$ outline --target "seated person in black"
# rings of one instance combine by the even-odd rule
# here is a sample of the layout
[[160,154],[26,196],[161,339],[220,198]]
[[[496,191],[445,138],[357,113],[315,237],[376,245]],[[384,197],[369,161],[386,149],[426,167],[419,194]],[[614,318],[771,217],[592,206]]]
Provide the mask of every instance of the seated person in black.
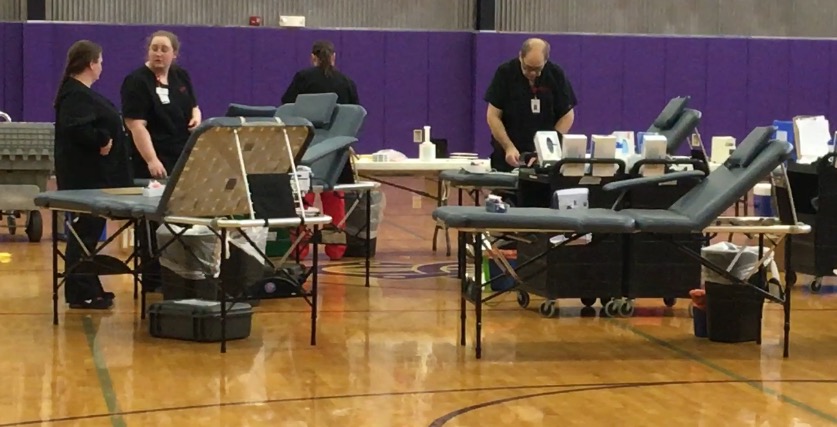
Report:
[[[132,184],[128,166],[127,137],[119,111],[111,101],[91,89],[92,84],[97,81],[102,71],[102,47],[90,41],[82,40],[73,44],[69,49],[63,75],[55,101],[55,138],[54,142],[57,189],[63,190],[92,189],[126,187]],[[104,290],[98,275],[68,273],[65,286],[65,299],[71,308],[92,309],[108,309],[112,307],[114,294]],[[71,224],[75,235],[67,228],[66,266],[70,268],[79,262],[83,254],[82,242],[89,253],[93,253],[106,226],[106,219],[86,214],[75,214]]]
[[359,100],[356,86],[353,81],[335,68],[336,56],[334,45],[328,41],[316,41],[312,47],[311,60],[313,66],[297,72],[281,99],[282,104],[294,103],[299,94],[334,93],[338,95],[338,104],[359,104]]
[[499,66],[486,92],[484,99],[488,102],[487,113],[487,121],[491,130],[493,151],[491,158],[491,167],[499,171],[509,172],[520,165],[520,153],[525,152],[534,152],[534,137],[536,132],[556,130],[561,134],[566,134],[570,129],[574,120],[574,109],[577,104],[576,96],[569,81],[560,67],[549,61],[550,46],[546,41],[539,39],[529,39],[523,44],[518,57]]
[[[338,97],[337,104],[359,104],[359,100],[356,85],[353,81],[335,68],[336,56],[334,45],[328,41],[316,41],[312,47],[311,60],[313,66],[297,72],[282,98],[282,104],[294,103],[298,95],[303,94],[335,93]],[[332,226],[342,223],[345,216],[345,204],[343,192],[328,191],[321,194],[321,199],[324,213],[332,217]],[[347,249],[346,245],[334,244],[326,244],[325,251],[331,260],[338,260],[343,258]],[[307,240],[298,245],[299,257],[303,258],[307,255],[309,248]],[[314,193],[309,193],[304,199],[309,206],[314,204]]]
[[201,122],[201,114],[190,77],[186,70],[174,64],[180,45],[178,38],[168,31],[158,31],[152,35],[148,50],[148,59],[145,64],[132,72],[124,79],[121,89],[122,110],[134,144],[133,162],[135,178],[166,178],[177,162],[193,129]]
[[[182,68],[174,64],[180,45],[178,38],[173,33],[166,31],[157,31],[151,37],[148,47],[148,58],[146,63],[132,72],[124,79],[121,89],[122,111],[133,142],[132,166],[135,178],[164,179],[172,172],[182,153],[193,129],[201,123],[201,114],[189,74]],[[160,268],[158,260],[153,260],[152,255],[157,250],[156,233],[159,224],[150,221],[147,228],[143,222],[137,228],[139,243],[138,248],[142,261],[142,283],[144,292],[158,290],[160,283]]]

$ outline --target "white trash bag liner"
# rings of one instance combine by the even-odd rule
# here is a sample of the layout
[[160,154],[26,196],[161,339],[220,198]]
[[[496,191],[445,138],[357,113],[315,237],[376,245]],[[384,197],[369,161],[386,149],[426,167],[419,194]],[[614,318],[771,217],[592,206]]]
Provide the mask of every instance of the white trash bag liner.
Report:
[[163,249],[159,259],[161,265],[181,277],[188,280],[201,280],[209,278],[217,278],[220,271],[221,253],[220,240],[213,231],[204,226],[193,226],[181,235],[183,228],[176,225],[170,225],[172,232],[163,224],[156,231],[157,235],[158,247],[161,248],[174,238],[172,231],[180,237]]
[[[753,275],[757,273],[759,257],[759,246],[741,246],[733,244],[729,242],[720,242],[701,249],[702,256],[710,262],[722,268],[731,273],[731,275],[741,280],[747,280]],[[702,278],[703,282],[710,282],[722,284],[733,284],[729,280],[704,266],[702,269]],[[773,252],[763,262],[763,266],[769,268],[773,267]],[[762,257],[768,253],[769,248],[763,248]]]

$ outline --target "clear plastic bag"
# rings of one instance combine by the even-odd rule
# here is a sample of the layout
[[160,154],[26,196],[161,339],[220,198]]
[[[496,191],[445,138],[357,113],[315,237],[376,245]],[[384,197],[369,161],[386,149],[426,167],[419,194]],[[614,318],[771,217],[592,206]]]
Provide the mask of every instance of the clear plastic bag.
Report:
[[[719,242],[702,249],[702,256],[710,262],[722,268],[731,273],[731,275],[741,280],[747,280],[755,273],[758,267],[759,257],[759,250],[758,246],[741,246],[733,244],[729,242]],[[702,269],[702,278],[704,282],[710,282],[722,284],[731,284],[731,281],[704,266]],[[773,263],[773,254],[771,253],[763,262],[763,266],[770,267]],[[763,254],[767,254],[769,249],[764,247]]]
[[217,237],[209,228],[202,226],[194,226],[189,229],[170,244],[167,243],[174,238],[172,231],[177,235],[181,233],[184,228],[174,225],[169,225],[171,232],[166,225],[161,225],[156,232],[159,249],[168,244],[160,254],[160,264],[184,279],[193,280],[200,280],[217,277],[220,269],[220,241]]

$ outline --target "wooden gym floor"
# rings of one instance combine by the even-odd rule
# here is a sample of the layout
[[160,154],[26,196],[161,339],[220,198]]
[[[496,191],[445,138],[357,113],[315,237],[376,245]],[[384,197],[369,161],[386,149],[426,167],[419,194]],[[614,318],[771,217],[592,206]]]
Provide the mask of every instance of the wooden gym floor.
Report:
[[685,299],[667,311],[660,300],[640,300],[634,318],[620,319],[581,316],[578,300],[561,301],[560,318],[545,319],[536,312],[540,300],[535,299],[528,310],[519,309],[512,295],[505,295],[484,314],[484,359],[475,361],[472,340],[474,314],[469,310],[469,346],[458,347],[458,282],[451,277],[456,257],[431,252],[431,202],[416,208],[407,193],[387,189],[387,204],[370,289],[363,287],[362,260],[347,260],[323,266],[317,347],[309,346],[309,310],[302,300],[269,301],[256,308],[251,338],[230,343],[227,355],[219,354],[219,346],[150,338],[133,296],[130,278],[106,278],[106,287],[117,294],[115,308],[108,313],[65,310],[62,290],[60,326],[51,325],[49,233],[40,244],[29,244],[23,236],[0,235],[0,377],[0,426],[23,425],[64,426],[436,426],[647,425],[708,426],[724,425],[817,426],[837,423],[837,375],[828,368],[837,360],[834,282],[828,278],[821,294],[813,296],[804,284],[811,280],[803,275],[794,293],[790,359],[781,358],[782,309],[773,303],[766,306],[763,344],[718,344],[694,337]]

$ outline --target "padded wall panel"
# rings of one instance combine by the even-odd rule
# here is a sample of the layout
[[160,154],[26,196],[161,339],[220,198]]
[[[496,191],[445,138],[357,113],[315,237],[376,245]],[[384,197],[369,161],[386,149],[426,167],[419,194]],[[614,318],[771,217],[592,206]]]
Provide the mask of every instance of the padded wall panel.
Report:
[[[690,106],[701,111],[705,110],[706,93],[707,45],[708,38],[666,38],[666,48],[665,52],[666,64],[665,93],[666,100],[678,96],[691,95]],[[677,153],[682,154],[688,153],[688,144],[682,144]],[[662,109],[663,105],[659,105],[658,111]]]
[[703,116],[700,129],[707,151],[711,152],[711,136],[734,136],[739,143],[752,129],[747,128],[747,85],[748,41],[742,38],[730,38],[728,39],[711,39],[707,41],[706,101],[702,110]]
[[[829,115],[831,92],[825,89],[829,86],[834,74],[830,67],[830,46],[835,42],[823,40],[789,40],[788,83],[789,92],[788,113],[794,115]],[[832,116],[829,122],[837,120],[837,117]],[[824,52],[829,54],[824,56]]]
[[[357,151],[361,153],[371,153],[384,148],[385,110],[385,102],[387,95],[384,89],[383,74],[386,64],[384,47],[386,43],[386,33],[371,31],[340,31],[341,50],[338,54],[338,64],[343,71],[355,81],[358,90],[360,102],[367,111],[367,116],[359,136],[359,141]],[[403,145],[395,145],[390,148],[403,147]]]
[[665,86],[659,83],[665,81],[665,56],[661,53],[665,52],[665,40],[660,38],[642,37],[625,37],[623,43],[624,52],[621,85],[622,83],[622,121],[621,130],[638,132],[647,130],[651,125],[668,100],[665,96]]
[[249,99],[243,97],[228,101],[249,104],[278,106],[281,102],[281,98],[298,69],[295,65],[299,64],[297,56],[296,42],[297,32],[290,31],[286,32],[266,30],[260,30],[250,31],[251,43],[251,60],[252,67],[248,70],[251,80],[251,91]]
[[0,65],[0,110],[9,114],[14,121],[23,120],[23,89],[22,85],[23,77],[23,38],[23,23],[0,23],[0,57],[2,61]]
[[384,119],[386,124],[384,131],[384,145],[389,148],[397,147],[409,157],[418,157],[418,146],[412,142],[412,130],[420,128],[428,123],[428,32],[388,32],[386,36],[386,42],[384,47],[385,57],[385,66],[383,70],[383,86],[378,88],[384,91],[385,101]]
[[582,38],[581,51],[582,65],[578,95],[585,108],[579,110],[574,128],[576,132],[581,132],[588,135],[595,134],[609,134],[618,129],[622,129],[623,79],[623,69],[624,39],[620,37],[606,36],[592,36]]
[[431,136],[448,139],[449,152],[473,151],[474,135],[472,124],[473,119],[471,115],[474,90],[472,83],[472,43],[473,35],[469,33],[437,32],[428,34],[428,61],[427,84],[428,106],[428,124],[432,126]]
[[760,126],[770,125],[776,119],[788,119],[795,114],[788,109],[790,94],[793,89],[790,85],[788,64],[790,57],[790,44],[789,40],[769,39],[749,39],[748,44],[748,87],[746,108],[748,129]]
[[486,121],[486,114],[487,104],[484,100],[486,91],[489,86],[497,68],[502,62],[509,60],[515,56],[514,52],[506,52],[500,42],[509,39],[511,35],[492,33],[480,33],[475,36],[473,54],[473,108],[473,118],[474,140],[473,151],[487,157],[491,152],[491,133]]

